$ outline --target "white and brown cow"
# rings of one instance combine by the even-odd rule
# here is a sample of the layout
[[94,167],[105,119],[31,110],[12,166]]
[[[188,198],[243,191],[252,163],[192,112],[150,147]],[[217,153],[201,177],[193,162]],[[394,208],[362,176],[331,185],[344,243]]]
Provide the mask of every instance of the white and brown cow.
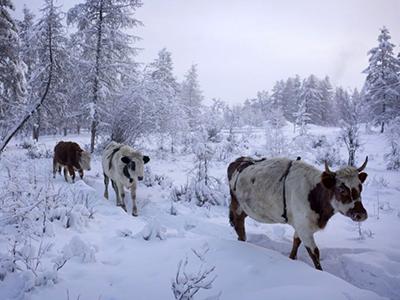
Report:
[[367,174],[363,172],[368,160],[368,156],[360,168],[348,166],[340,169],[335,172],[331,171],[326,163],[323,172],[306,163],[299,160],[294,161],[284,158],[265,159],[258,161],[248,157],[240,157],[228,166],[228,176],[231,196],[230,213],[230,222],[237,232],[239,240],[246,241],[245,226],[245,218],[249,216],[257,221],[265,223],[287,223],[294,227],[295,231],[292,250],[290,254],[290,259],[296,259],[298,247],[303,242],[316,268],[322,270],[320,263],[319,251],[315,243],[313,234],[324,228],[331,217],[337,212],[349,217],[354,221],[360,222],[367,219],[367,213],[362,204],[361,199],[362,183],[367,179]]
[[61,169],[64,168],[64,179],[68,182],[67,170],[72,178],[73,183],[75,179],[75,171],[78,170],[81,180],[84,174],[83,170],[90,170],[90,166],[91,156],[89,152],[83,150],[77,143],[69,141],[61,141],[54,147],[53,166],[53,178],[55,178],[57,171],[61,174]]
[[137,180],[142,180],[144,175],[144,164],[148,163],[150,159],[148,156],[144,156],[141,152],[135,150],[127,145],[120,144],[112,141],[105,149],[102,158],[102,164],[104,176],[105,189],[104,196],[108,200],[108,185],[110,179],[117,198],[117,206],[121,206],[127,212],[124,201],[125,195],[124,187],[130,189],[133,207],[132,208],[132,215],[137,216],[136,194]]

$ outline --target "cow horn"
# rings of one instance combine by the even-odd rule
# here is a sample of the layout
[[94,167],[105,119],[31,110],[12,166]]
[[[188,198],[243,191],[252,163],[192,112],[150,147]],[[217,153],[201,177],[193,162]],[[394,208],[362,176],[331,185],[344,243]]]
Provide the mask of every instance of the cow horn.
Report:
[[360,172],[363,171],[365,168],[367,164],[368,160],[368,156],[366,156],[366,158],[363,164],[362,165],[362,166],[357,169],[359,173]]
[[329,174],[334,174],[334,172],[332,172],[329,168],[327,161],[325,159],[325,172]]

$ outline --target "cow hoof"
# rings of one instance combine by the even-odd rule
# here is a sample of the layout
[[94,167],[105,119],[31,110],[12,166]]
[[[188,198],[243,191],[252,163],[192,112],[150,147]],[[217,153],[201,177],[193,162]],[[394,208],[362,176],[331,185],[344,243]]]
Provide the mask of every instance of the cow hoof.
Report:
[[120,207],[126,212],[127,212],[127,210],[125,206],[126,205],[117,205]]
[[139,216],[138,215],[137,211],[136,213],[132,212],[132,216],[135,217]]

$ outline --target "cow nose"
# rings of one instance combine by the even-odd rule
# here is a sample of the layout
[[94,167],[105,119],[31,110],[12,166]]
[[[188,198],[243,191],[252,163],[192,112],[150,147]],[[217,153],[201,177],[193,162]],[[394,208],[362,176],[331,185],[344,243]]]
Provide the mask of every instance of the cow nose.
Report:
[[141,181],[143,180],[143,176],[138,176],[138,180]]
[[353,217],[354,221],[361,222],[366,220],[368,216],[367,215],[366,213],[355,213]]

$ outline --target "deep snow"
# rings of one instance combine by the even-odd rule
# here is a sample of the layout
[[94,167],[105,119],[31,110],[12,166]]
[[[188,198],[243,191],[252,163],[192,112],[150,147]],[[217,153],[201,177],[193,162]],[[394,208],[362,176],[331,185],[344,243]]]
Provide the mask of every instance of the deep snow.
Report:
[[[174,299],[170,284],[176,275],[178,262],[187,256],[192,270],[197,271],[201,265],[215,267],[216,278],[210,290],[198,292],[195,300],[219,295],[221,299],[400,299],[400,200],[400,173],[385,170],[383,155],[386,151],[384,137],[377,134],[368,135],[364,133],[362,137],[363,147],[358,156],[360,162],[367,154],[370,160],[366,170],[369,175],[362,196],[370,218],[361,225],[363,238],[359,236],[357,224],[344,216],[336,215],[330,220],[326,229],[315,236],[321,255],[321,262],[324,272],[316,271],[304,248],[300,247],[297,262],[287,258],[291,248],[293,229],[287,225],[265,225],[247,218],[246,225],[249,240],[245,243],[237,241],[235,231],[228,225],[228,207],[198,207],[191,203],[173,203],[177,215],[171,215],[170,185],[178,186],[187,182],[187,175],[193,168],[192,155],[167,154],[161,155],[149,150],[151,158],[149,165],[153,174],[163,175],[169,178],[163,184],[147,187],[140,182],[137,194],[139,217],[131,217],[115,205],[115,195],[110,188],[111,201],[102,197],[104,189],[100,159],[97,155],[92,159],[92,170],[74,184],[68,183],[60,176],[50,180],[56,189],[67,189],[66,195],[86,194],[94,211],[93,218],[87,218],[68,228],[57,222],[52,223],[52,233],[44,238],[53,245],[42,261],[43,268],[49,268],[57,257],[66,253],[74,253],[73,257],[60,269],[54,282],[36,286],[25,293],[27,281],[22,272],[9,273],[0,284],[0,299],[140,299]],[[10,189],[9,181],[5,186],[8,172],[15,174],[15,180],[30,173],[37,174],[38,185],[45,183],[51,175],[51,158],[26,159],[26,151],[14,145],[22,142],[17,140],[4,154],[0,163],[0,189]],[[83,145],[89,141],[89,136],[45,137],[39,143],[41,148],[52,149],[57,141],[63,139],[78,141]],[[263,130],[255,130],[246,154],[262,153],[265,142]],[[210,173],[217,178],[224,178],[228,161],[213,162]],[[333,142],[338,130],[334,128],[313,127],[311,133],[324,134]],[[9,250],[9,237],[12,233],[4,229],[0,233],[0,254]],[[209,249],[202,261],[194,255],[193,250]],[[303,159],[315,165],[308,153],[298,153]],[[153,231],[153,236],[148,240],[143,239]],[[291,135],[291,129],[287,128],[286,135]],[[128,211],[132,205],[127,201]]]

